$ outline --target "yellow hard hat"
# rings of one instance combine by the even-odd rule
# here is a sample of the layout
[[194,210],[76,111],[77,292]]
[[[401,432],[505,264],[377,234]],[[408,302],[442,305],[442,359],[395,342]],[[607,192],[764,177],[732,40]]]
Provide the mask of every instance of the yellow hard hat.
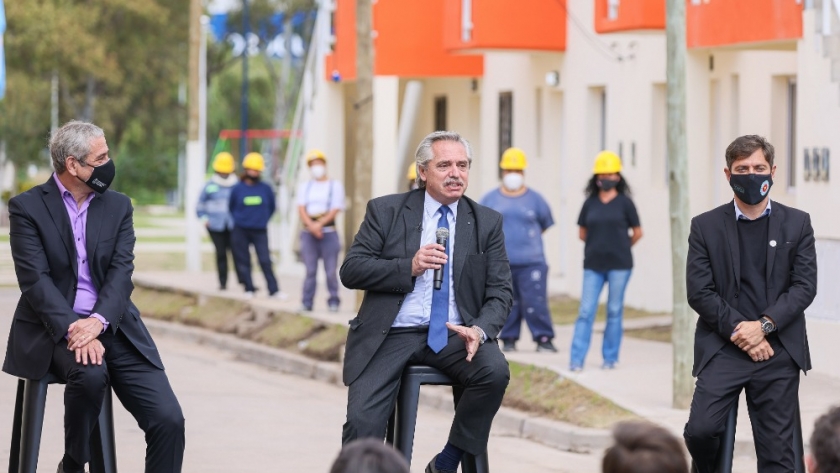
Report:
[[608,174],[619,173],[622,169],[622,165],[620,157],[612,151],[604,150],[597,154],[595,160],[593,170],[593,174]]
[[264,160],[261,154],[256,152],[251,152],[246,155],[243,161],[242,165],[244,169],[247,169],[259,171],[263,171],[265,166]]
[[214,171],[219,173],[226,174],[233,173],[235,169],[235,162],[233,156],[228,152],[222,151],[215,156],[212,167]]
[[307,153],[306,157],[306,161],[307,165],[312,161],[316,159],[322,159],[326,164],[326,156],[321,150],[317,149],[312,149]]
[[412,161],[407,170],[407,176],[406,174],[407,179],[412,181],[416,180],[417,176],[417,174],[416,163]]
[[507,149],[503,154],[499,165],[502,170],[510,170],[523,171],[527,166],[527,160],[525,154],[521,149],[512,147]]

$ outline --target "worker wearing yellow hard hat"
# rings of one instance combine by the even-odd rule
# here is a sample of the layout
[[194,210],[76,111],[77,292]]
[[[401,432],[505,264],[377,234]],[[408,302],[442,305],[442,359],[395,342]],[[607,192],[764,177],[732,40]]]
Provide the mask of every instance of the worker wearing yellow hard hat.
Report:
[[417,167],[416,163],[413,159],[407,169],[406,177],[408,181],[408,190],[416,189],[419,187],[417,183]]
[[633,263],[631,248],[642,236],[638,213],[630,195],[629,187],[621,173],[623,167],[620,157],[612,151],[605,150],[598,153],[595,158],[591,177],[586,188],[587,197],[581,210],[578,221],[580,239],[584,241],[584,270],[579,312],[575,325],[570,354],[570,371],[583,370],[592,335],[592,329],[600,295],[604,285],[608,285],[607,308],[607,318],[602,347],[603,369],[614,369],[619,361],[619,350],[623,333],[622,325],[624,293],[632,271]]
[[502,214],[506,249],[510,264],[514,294],[513,306],[499,337],[503,342],[503,351],[516,351],[516,343],[520,337],[522,321],[526,322],[536,343],[538,352],[557,352],[552,341],[555,335],[547,301],[547,278],[548,268],[544,252],[542,233],[554,223],[549,205],[541,195],[524,184],[524,172],[528,165],[525,152],[518,148],[508,148],[502,155],[499,165],[502,172],[502,181],[499,187],[487,193],[481,200],[481,204],[491,208]]
[[329,295],[327,305],[330,311],[337,312],[340,303],[337,270],[338,257],[341,249],[340,239],[337,232],[336,219],[345,206],[345,191],[341,181],[327,178],[327,158],[323,150],[313,149],[306,154],[306,161],[311,179],[298,186],[296,200],[303,229],[300,233],[300,258],[307,269],[302,292],[302,311],[312,311],[316,289],[316,278],[319,259],[323,261]]
[[261,153],[251,152],[244,157],[242,164],[244,172],[239,183],[232,189],[229,204],[234,226],[231,235],[233,254],[238,276],[248,298],[254,297],[256,290],[251,274],[251,260],[250,247],[253,246],[260,266],[265,277],[269,298],[284,299],[289,297],[280,291],[278,283],[274,273],[268,245],[267,225],[276,207],[276,201],[273,189],[269,184],[261,181],[261,175],[265,167],[265,161]]
[[215,248],[217,272],[220,290],[225,290],[227,286],[228,272],[228,252],[232,252],[231,243],[231,233],[233,226],[233,221],[229,209],[229,202],[232,189],[238,182],[235,172],[235,160],[229,152],[224,151],[217,154],[214,159],[212,165],[214,173],[206,183],[199,197],[196,209],[197,214],[207,229]]

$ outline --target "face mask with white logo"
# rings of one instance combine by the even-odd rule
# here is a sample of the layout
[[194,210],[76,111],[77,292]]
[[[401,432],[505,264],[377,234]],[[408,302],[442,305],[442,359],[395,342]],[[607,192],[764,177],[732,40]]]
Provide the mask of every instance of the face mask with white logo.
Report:
[[115,176],[115,166],[114,161],[109,159],[107,162],[101,165],[94,167],[90,177],[86,181],[82,181],[95,191],[100,194],[104,193],[111,184]]
[[315,179],[319,179],[323,178],[326,174],[326,170],[325,166],[316,164],[310,167],[309,171],[311,176]]
[[510,172],[504,175],[502,181],[502,183],[505,189],[511,192],[521,189],[524,183],[524,178],[523,174]]

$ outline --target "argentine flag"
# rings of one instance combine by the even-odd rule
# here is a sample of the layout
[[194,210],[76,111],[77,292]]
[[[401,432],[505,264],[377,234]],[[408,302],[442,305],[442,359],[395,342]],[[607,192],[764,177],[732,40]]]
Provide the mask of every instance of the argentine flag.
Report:
[[0,0],[0,100],[4,99],[6,85],[5,68],[4,48],[3,43],[3,37],[6,27],[6,21],[3,0]]

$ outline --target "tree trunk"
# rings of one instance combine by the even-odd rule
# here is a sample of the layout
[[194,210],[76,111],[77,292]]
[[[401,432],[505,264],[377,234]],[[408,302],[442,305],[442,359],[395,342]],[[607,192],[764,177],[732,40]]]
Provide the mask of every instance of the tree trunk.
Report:
[[[371,199],[372,177],[373,135],[373,75],[374,53],[372,37],[372,7],[371,0],[356,0],[356,31],[357,45],[356,68],[357,77],[356,86],[356,95],[354,107],[356,130],[356,142],[354,176],[355,181],[352,203],[352,228],[357,231],[363,220],[367,202]],[[361,303],[362,292],[358,292],[358,305]]]
[[673,327],[672,331],[673,353],[673,407],[683,409],[689,407],[694,387],[691,372],[693,356],[693,329],[694,315],[688,306],[685,282],[687,246],[689,223],[686,110],[686,37],[685,0],[667,0],[666,36],[667,40],[667,145],[669,172],[669,200],[673,288]]

